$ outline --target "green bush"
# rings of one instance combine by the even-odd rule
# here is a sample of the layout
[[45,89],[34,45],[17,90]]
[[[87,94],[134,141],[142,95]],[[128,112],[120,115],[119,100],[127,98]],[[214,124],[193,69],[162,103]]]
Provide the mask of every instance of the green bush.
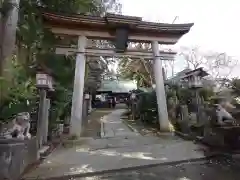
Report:
[[[136,111],[139,115],[139,117],[143,118],[144,122],[146,122],[152,124],[157,124],[158,122],[158,116],[157,99],[155,90],[154,90],[150,92],[140,92],[137,94],[138,100],[137,108]],[[188,104],[188,101],[195,97],[195,94],[193,90],[187,88],[183,88],[179,86],[173,85],[169,85],[168,90],[167,88],[166,94],[167,100],[171,98],[175,101],[172,103],[186,104]],[[204,101],[208,101],[213,94],[214,94],[212,90],[204,88],[200,90],[199,95],[204,98],[203,99]],[[170,105],[169,103],[168,105],[168,109],[174,108],[172,110],[178,106],[173,106],[169,107]]]
[[[7,93],[1,101],[0,108],[0,120],[1,122],[5,122],[12,119],[15,114],[22,112],[30,112],[36,111],[37,105],[37,100],[38,98],[36,89],[34,79],[27,75],[25,70],[24,67],[18,64],[16,59],[13,59],[12,63],[13,69],[13,77],[11,86],[7,86],[3,87],[7,89],[3,90],[7,92]],[[4,80],[2,78],[1,84],[4,84]]]
[[143,118],[142,120],[150,124],[154,124],[158,123],[158,115],[157,104],[157,100],[155,91],[151,91],[153,92],[142,92],[138,94],[138,103],[137,107],[138,107],[137,111],[139,114],[139,116]]

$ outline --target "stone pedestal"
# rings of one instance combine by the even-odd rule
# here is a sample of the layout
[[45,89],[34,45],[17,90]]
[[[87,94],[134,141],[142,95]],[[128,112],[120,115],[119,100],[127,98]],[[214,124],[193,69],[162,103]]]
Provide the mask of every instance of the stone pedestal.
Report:
[[17,180],[19,179],[21,175],[24,171],[26,167],[34,163],[38,160],[38,150],[36,138],[33,138],[29,140],[9,139],[0,139],[0,179]]

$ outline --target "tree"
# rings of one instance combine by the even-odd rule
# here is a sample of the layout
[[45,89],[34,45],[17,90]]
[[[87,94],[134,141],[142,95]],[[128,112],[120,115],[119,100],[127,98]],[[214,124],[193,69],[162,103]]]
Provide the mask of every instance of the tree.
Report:
[[[154,77],[152,65],[153,62],[154,61],[141,58],[136,59],[132,58],[124,57],[119,59],[119,68],[118,70],[120,74],[123,78],[128,79],[135,80],[137,83],[138,87],[152,87],[152,86],[154,83]],[[144,43],[133,43],[129,44],[129,49],[142,50],[146,51],[147,50],[151,50],[151,48],[150,44]]]
[[11,57],[12,53],[14,49],[15,40],[16,36],[16,31],[18,19],[18,12],[19,0],[4,0],[1,4],[0,26],[0,75],[1,77],[4,73],[5,64],[7,63],[7,58]]
[[11,64],[12,54],[14,50],[14,46],[16,37],[16,31],[18,19],[18,12],[19,0],[3,0],[5,1],[1,1],[0,12],[0,85],[0,103],[1,105],[3,99],[6,95],[6,92],[3,85],[8,86],[9,82],[11,78],[10,68],[11,68],[9,64]]
[[[74,67],[74,60],[76,59],[71,56],[66,57],[60,56],[54,54],[54,46],[57,41],[56,37],[50,32],[44,28],[41,19],[41,10],[40,6],[44,7],[51,11],[66,13],[70,14],[75,13],[94,14],[99,15],[103,13],[107,10],[111,10],[112,6],[118,6],[120,5],[117,0],[100,1],[96,0],[21,0],[19,6],[19,20],[17,26],[16,46],[13,48],[13,52],[9,53],[12,60],[8,61],[11,74],[14,74],[10,80],[10,84],[4,86],[1,80],[1,88],[3,88],[6,93],[3,99],[1,96],[0,109],[1,119],[6,119],[9,114],[17,114],[16,110],[11,109],[11,104],[18,104],[23,97],[15,94],[18,93],[23,95],[25,100],[32,100],[36,101],[37,95],[35,87],[34,89],[35,76],[37,68],[40,67],[53,75],[55,81],[56,97],[54,98],[51,110],[53,111],[57,110],[55,119],[63,114],[63,109],[68,111],[71,103],[72,88]],[[30,83],[32,88],[20,88],[25,86],[23,85]],[[15,40],[11,41],[14,46]],[[107,2],[111,2],[111,4],[106,5]],[[19,68],[16,69],[16,63]],[[13,89],[19,89],[17,92]],[[5,80],[5,77],[0,78]],[[2,89],[0,93],[3,93]],[[26,96],[30,94],[32,96]],[[12,113],[7,113],[8,111]]]
[[119,70],[118,70],[121,76],[125,79],[135,80],[137,82],[137,86],[140,87],[151,87],[153,83],[152,77],[150,73],[149,72],[150,67],[149,67],[151,62],[144,62],[147,60],[141,59],[136,59],[126,58],[122,58],[120,61],[119,66]]
[[230,80],[229,79],[227,80],[226,78],[225,83],[224,85],[226,85],[224,86],[231,90],[232,95],[235,97],[240,97],[240,79],[238,78],[234,78]]
[[227,55],[227,53],[210,52],[210,51],[205,52],[200,50],[201,49],[197,47],[189,48],[185,47],[181,47],[179,55],[181,57],[183,57],[187,65],[187,68],[196,69],[200,67],[204,67],[207,72],[209,72],[213,79],[216,80],[224,78],[228,78],[231,75],[232,71],[237,64],[238,60],[231,56]]

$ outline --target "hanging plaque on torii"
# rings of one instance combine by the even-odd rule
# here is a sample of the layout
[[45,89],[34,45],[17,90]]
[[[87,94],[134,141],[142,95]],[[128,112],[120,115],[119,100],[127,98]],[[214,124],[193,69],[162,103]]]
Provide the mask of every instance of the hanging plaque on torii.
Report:
[[106,14],[105,18],[107,26],[115,32],[116,33],[112,35],[115,35],[115,43],[114,41],[115,49],[116,53],[122,53],[126,52],[128,46],[129,36],[131,29],[134,29],[142,20],[142,18],[136,17],[114,15],[112,14]]

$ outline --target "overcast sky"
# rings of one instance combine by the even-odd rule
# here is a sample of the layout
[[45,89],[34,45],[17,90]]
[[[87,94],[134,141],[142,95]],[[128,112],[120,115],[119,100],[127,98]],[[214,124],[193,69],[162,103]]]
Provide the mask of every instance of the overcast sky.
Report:
[[146,20],[152,21],[161,22],[171,23],[176,16],[180,17],[174,23],[186,23],[193,22],[194,26],[188,34],[180,40],[179,44],[188,46],[195,45],[204,46],[205,48],[214,49],[221,51],[226,51],[232,54],[237,55],[239,50],[239,45],[237,44],[240,39],[240,1],[236,0],[203,0],[199,1],[187,0],[121,0],[123,5],[122,10],[123,14],[139,16],[143,17]]
[[178,46],[199,46],[204,49],[222,52],[226,52],[230,55],[235,56],[240,56],[240,48],[239,44],[240,36],[240,1],[236,0],[203,0],[199,1],[187,0],[120,0],[122,3],[122,13],[125,15],[130,15],[143,17],[145,20],[159,22],[172,23],[173,19],[178,15],[178,19],[174,23],[189,23],[193,22],[194,25],[190,32],[181,39],[177,45]]

